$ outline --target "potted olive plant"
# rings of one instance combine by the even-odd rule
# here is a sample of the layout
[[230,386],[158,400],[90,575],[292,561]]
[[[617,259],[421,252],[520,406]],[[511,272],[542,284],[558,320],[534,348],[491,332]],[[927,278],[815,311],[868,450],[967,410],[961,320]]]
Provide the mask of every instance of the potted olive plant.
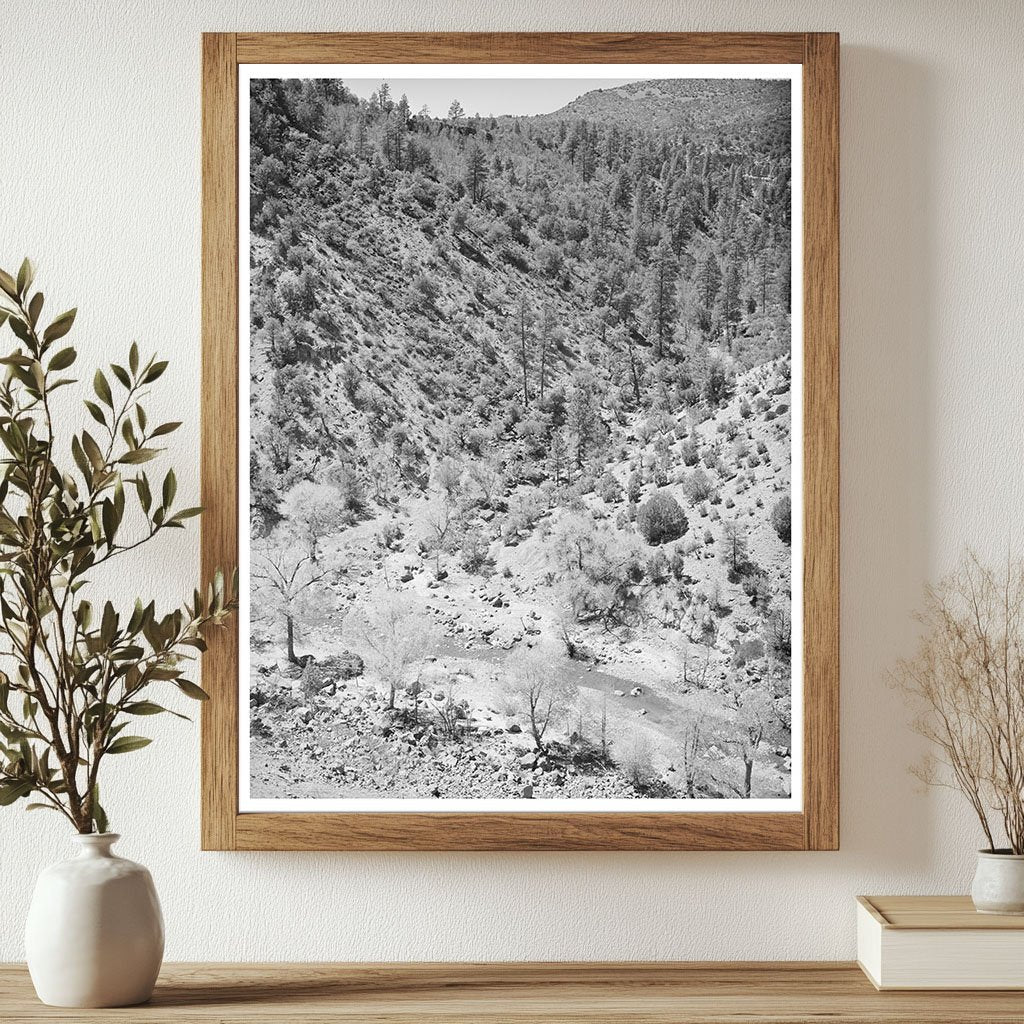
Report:
[[64,816],[82,848],[78,857],[44,870],[36,887],[25,936],[29,968],[42,1001],[66,1006],[114,1006],[141,1002],[150,996],[162,960],[163,932],[159,906],[148,870],[110,852],[115,841],[101,799],[102,769],[108,759],[140,750],[152,741],[132,728],[152,716],[178,713],[166,707],[159,691],[174,690],[201,701],[207,694],[185,675],[204,644],[203,629],[224,622],[234,605],[222,575],[180,608],[162,612],[144,598],[125,610],[95,594],[94,574],[115,562],[126,572],[133,552],[166,530],[183,528],[201,509],[176,507],[173,469],[156,479],[147,470],[178,423],[150,423],[142,402],[168,364],[142,357],[133,343],[124,363],[95,370],[84,406],[92,423],[77,431],[55,420],[53,395],[75,384],[76,351],[65,340],[75,320],[73,309],[44,324],[42,292],[33,290],[33,268],[27,259],[14,277],[0,270],[0,323],[13,331],[15,347],[0,360],[4,368],[0,392],[0,727],[0,805],[23,804]]
[[925,783],[954,787],[966,797],[976,814],[986,842],[980,853],[971,895],[978,910],[987,913],[1024,914],[1024,562],[1009,560],[1004,571],[994,571],[969,554],[960,567],[927,591],[924,609],[917,617],[923,628],[916,656],[899,664],[896,679],[917,709],[915,729],[934,743],[936,751],[914,770]]

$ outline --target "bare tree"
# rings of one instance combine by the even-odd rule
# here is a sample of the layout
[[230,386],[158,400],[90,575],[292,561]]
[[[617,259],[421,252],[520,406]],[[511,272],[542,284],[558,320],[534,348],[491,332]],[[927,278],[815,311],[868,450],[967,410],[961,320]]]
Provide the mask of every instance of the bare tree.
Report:
[[441,567],[441,554],[451,546],[454,537],[457,517],[452,499],[447,493],[443,492],[429,503],[424,513],[424,520],[427,530],[430,549],[434,552],[435,564],[435,575],[440,577]]
[[693,799],[696,795],[696,787],[703,769],[705,740],[704,731],[704,715],[698,715],[689,723],[684,732],[681,748],[681,756],[686,797]]
[[736,682],[729,702],[736,713],[735,732],[728,742],[738,750],[744,764],[743,798],[750,798],[752,790],[752,773],[757,753],[763,741],[777,732],[782,724],[782,719],[770,690],[768,678],[764,678],[751,685]]
[[377,593],[351,613],[351,632],[366,653],[369,666],[388,692],[388,709],[394,709],[397,690],[405,688],[407,671],[423,658],[433,639],[433,628],[419,604],[406,595],[384,590]]
[[535,651],[522,650],[512,655],[506,663],[506,672],[511,687],[518,696],[529,721],[531,734],[538,752],[544,752],[544,738],[553,720],[567,711],[576,695],[576,686],[558,679],[553,668],[553,659]]
[[322,608],[321,587],[329,571],[312,559],[308,553],[301,553],[292,546],[277,544],[268,544],[253,550],[252,577],[265,608],[273,616],[284,621],[287,659],[294,664],[302,664],[295,651],[296,622],[313,616]]

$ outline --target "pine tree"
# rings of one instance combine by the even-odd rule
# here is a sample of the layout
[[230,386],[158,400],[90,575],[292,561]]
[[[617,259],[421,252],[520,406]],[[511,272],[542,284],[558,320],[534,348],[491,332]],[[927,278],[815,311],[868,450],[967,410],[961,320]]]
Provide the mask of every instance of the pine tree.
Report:
[[545,394],[547,371],[551,357],[551,349],[557,342],[559,333],[553,309],[550,303],[543,304],[540,320],[538,334],[540,354],[539,401],[543,403]]
[[460,102],[454,98],[449,108],[447,116],[448,120],[457,125],[461,124],[465,116],[464,110]]
[[725,271],[722,298],[722,311],[727,331],[731,336],[735,336],[735,331],[741,315],[740,286],[740,277],[738,265],[735,260],[730,260]]
[[533,317],[526,292],[520,294],[515,306],[514,325],[514,334],[520,360],[522,376],[523,400],[524,407],[528,407],[530,402],[529,377],[530,352],[533,341],[532,335]]
[[652,252],[648,277],[648,337],[653,341],[657,359],[663,358],[670,344],[677,312],[675,291],[678,267],[672,247],[668,239],[663,238]]
[[482,200],[486,191],[487,168],[484,154],[478,145],[474,142],[468,147],[466,158],[465,182],[471,202],[475,204]]
[[700,266],[699,275],[699,281],[702,305],[709,315],[721,286],[722,276],[720,266],[713,252],[709,251]]
[[612,204],[617,208],[623,210],[629,209],[633,194],[633,183],[627,167],[622,166],[618,174],[612,192]]

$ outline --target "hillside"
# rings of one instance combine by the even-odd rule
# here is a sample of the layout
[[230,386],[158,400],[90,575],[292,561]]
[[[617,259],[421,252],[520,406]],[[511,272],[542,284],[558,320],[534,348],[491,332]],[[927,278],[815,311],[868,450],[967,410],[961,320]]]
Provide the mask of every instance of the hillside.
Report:
[[338,82],[265,81],[252,84],[252,296],[253,792],[263,796],[780,796],[789,789],[789,233],[787,104],[775,83],[657,82],[591,93],[541,118],[428,118],[386,94],[359,101]]

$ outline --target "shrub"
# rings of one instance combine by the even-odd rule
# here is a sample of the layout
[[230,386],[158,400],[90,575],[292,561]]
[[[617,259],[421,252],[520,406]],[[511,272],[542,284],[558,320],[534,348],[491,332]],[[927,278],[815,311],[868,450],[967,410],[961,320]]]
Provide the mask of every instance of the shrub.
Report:
[[623,492],[621,486],[616,478],[609,472],[605,472],[597,483],[597,492],[601,499],[607,503],[613,503],[621,500]]
[[708,476],[702,469],[697,468],[689,477],[685,485],[685,492],[689,500],[695,504],[708,500],[712,496],[714,489]]
[[787,545],[791,543],[791,502],[789,496],[784,496],[775,505],[771,514],[771,524],[782,541]]
[[660,490],[655,492],[640,509],[637,520],[639,531],[649,544],[658,545],[678,539],[686,532],[689,524],[681,507],[674,497],[666,491]]

